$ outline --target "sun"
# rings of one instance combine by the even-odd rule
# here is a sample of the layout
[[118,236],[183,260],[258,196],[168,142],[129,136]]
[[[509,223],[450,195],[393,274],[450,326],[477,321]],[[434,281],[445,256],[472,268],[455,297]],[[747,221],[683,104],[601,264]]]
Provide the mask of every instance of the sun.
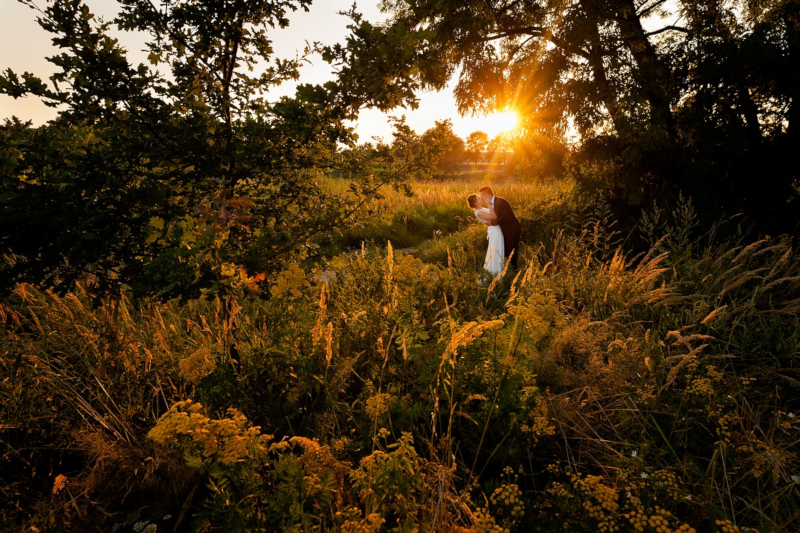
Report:
[[516,112],[512,111],[503,111],[481,116],[463,117],[461,120],[461,130],[466,131],[470,133],[474,131],[481,131],[487,134],[491,138],[495,138],[498,134],[512,130],[518,126],[519,118]]

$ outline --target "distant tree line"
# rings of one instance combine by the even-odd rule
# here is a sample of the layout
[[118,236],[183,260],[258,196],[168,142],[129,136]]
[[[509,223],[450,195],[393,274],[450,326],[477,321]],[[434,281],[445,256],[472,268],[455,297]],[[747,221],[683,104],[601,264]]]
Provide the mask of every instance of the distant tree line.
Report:
[[464,139],[455,133],[450,119],[436,121],[435,125],[421,134],[415,133],[403,119],[395,120],[392,143],[374,142],[365,142],[352,150],[358,152],[384,153],[384,158],[389,154],[398,161],[404,161],[408,169],[407,176],[418,180],[457,179],[460,174],[473,170],[473,166],[479,164],[490,164],[492,170],[499,170],[524,181],[563,177],[567,152],[564,143],[550,142],[545,146],[539,145],[537,141],[520,136],[514,131],[501,132],[492,139],[483,131],[474,131]]

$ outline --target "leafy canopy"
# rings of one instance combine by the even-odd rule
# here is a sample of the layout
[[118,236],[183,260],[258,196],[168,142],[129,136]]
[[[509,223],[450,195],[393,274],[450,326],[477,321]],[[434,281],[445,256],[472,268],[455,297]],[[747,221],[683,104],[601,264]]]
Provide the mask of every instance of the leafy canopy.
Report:
[[[797,0],[765,1],[653,0],[581,0],[573,2],[534,0],[384,0],[381,4],[391,20],[379,28],[358,20],[359,30],[339,56],[350,65],[379,64],[384,85],[409,98],[403,88],[443,88],[451,76],[459,77],[455,92],[460,112],[514,109],[523,119],[523,136],[539,139],[544,152],[556,152],[566,133],[576,133],[580,141],[573,154],[571,171],[586,190],[607,190],[616,202],[641,205],[654,198],[677,198],[680,191],[693,196],[708,218],[741,210],[759,220],[767,229],[788,229],[798,220],[796,186],[800,164],[796,148],[800,139],[800,4]],[[374,76],[349,66],[350,83],[374,82]],[[381,45],[402,34],[402,53],[391,55]]]
[[[298,79],[301,64],[322,48],[313,42],[296,59],[275,58],[269,32],[288,26],[288,12],[310,7],[311,0],[237,0],[220,2],[120,0],[118,15],[111,21],[98,20],[81,0],[58,0],[39,13],[38,23],[52,34],[60,53],[48,59],[59,69],[48,83],[27,72],[19,75],[7,69],[0,79],[0,91],[13,97],[36,96],[61,110],[58,119],[38,129],[13,119],[0,128],[3,144],[0,224],[6,228],[0,246],[8,260],[4,269],[5,289],[20,281],[35,281],[67,291],[76,280],[90,278],[104,291],[128,284],[137,292],[187,296],[244,286],[253,287],[268,274],[313,252],[312,236],[341,224],[385,184],[399,185],[400,174],[347,158],[338,147],[352,144],[355,136],[345,122],[366,105],[385,105],[384,96],[330,82],[323,86],[300,85],[294,96],[270,100],[268,91],[284,82]],[[146,34],[149,64],[133,64],[123,46],[110,34],[113,29]],[[352,182],[346,194],[331,194],[322,185],[329,171],[347,169]],[[36,10],[34,1],[23,1]]]

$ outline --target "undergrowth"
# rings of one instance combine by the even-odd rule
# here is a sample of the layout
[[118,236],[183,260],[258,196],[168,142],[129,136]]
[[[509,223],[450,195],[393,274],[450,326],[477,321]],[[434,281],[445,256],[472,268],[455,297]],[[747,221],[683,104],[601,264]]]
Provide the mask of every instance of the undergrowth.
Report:
[[310,269],[296,263],[259,294],[192,302],[136,303],[123,298],[97,298],[81,286],[63,297],[23,284],[2,306],[0,483],[3,531],[341,531],[345,532],[630,531],[788,531],[800,529],[798,362],[800,269],[789,239],[729,240],[693,235],[692,209],[687,201],[667,222],[642,224],[650,248],[642,254],[626,253],[624,240],[598,207],[538,246],[527,245],[520,270],[493,280],[480,275],[480,235],[468,227],[472,240],[443,235],[428,246],[433,263],[386,248],[366,246]]

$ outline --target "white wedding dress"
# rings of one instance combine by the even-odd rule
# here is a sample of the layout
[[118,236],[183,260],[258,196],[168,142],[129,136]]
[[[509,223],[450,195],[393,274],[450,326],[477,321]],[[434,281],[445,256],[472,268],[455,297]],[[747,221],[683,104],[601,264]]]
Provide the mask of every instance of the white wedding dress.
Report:
[[[488,247],[484,265],[485,269],[494,275],[500,274],[503,269],[503,264],[505,257],[504,242],[504,238],[502,230],[499,226],[488,225],[487,230]],[[486,221],[477,216],[479,212],[490,213],[489,208],[482,208],[474,211],[476,218],[483,223],[487,223]]]

